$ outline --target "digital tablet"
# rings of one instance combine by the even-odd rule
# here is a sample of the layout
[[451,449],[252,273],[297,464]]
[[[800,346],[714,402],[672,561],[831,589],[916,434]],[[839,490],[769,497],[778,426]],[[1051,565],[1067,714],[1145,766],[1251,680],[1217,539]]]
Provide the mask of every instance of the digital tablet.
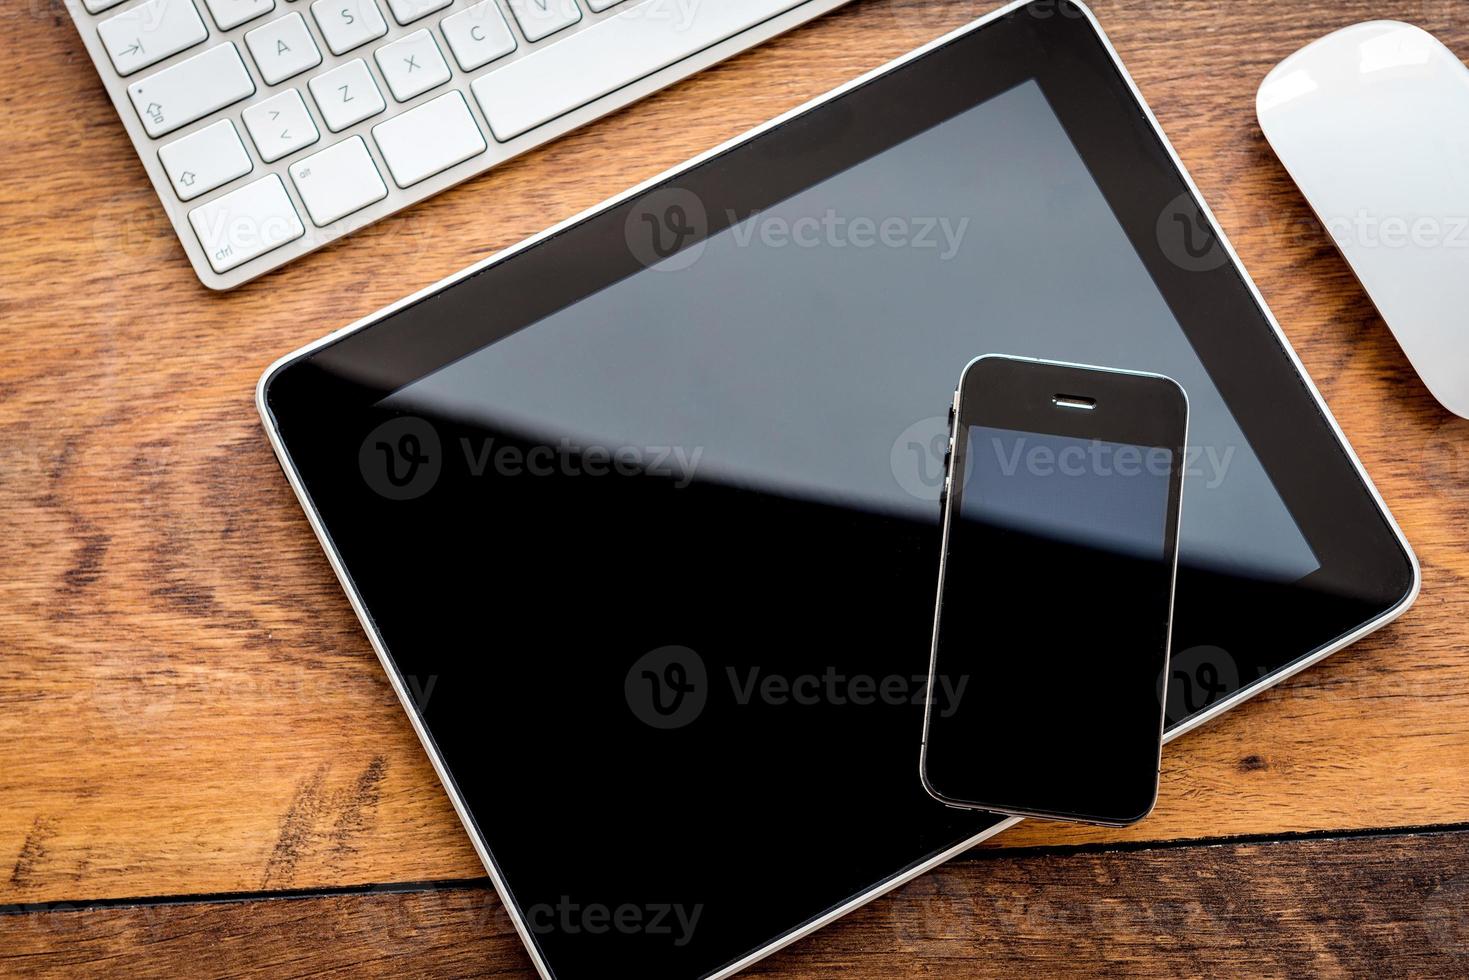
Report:
[[[1188,729],[1393,618],[1415,597],[1419,575],[1410,550],[1089,12],[1066,2],[1009,6],[634,190],[279,361],[260,381],[258,404],[278,456],[540,972],[556,979],[723,977],[1009,825],[997,817],[947,808],[926,795],[917,773],[939,544],[939,504],[946,409],[963,365],[989,351],[1167,374],[1187,388],[1192,414],[1167,709],[1171,735]],[[1083,685],[1105,667],[1081,650],[1049,650],[1037,621],[1033,654],[1054,657],[1056,685]],[[964,677],[933,698],[962,699]]]

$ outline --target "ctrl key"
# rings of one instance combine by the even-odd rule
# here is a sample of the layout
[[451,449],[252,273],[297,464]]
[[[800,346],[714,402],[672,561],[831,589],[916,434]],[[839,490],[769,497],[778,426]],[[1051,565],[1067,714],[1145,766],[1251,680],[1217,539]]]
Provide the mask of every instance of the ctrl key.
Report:
[[272,174],[189,211],[189,219],[215,273],[223,273],[302,236],[304,228],[279,176]]

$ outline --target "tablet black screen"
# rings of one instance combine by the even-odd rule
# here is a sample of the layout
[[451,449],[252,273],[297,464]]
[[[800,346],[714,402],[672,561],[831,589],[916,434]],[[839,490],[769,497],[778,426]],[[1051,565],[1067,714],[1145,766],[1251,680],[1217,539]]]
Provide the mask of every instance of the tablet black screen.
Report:
[[1191,450],[1181,531],[1171,723],[1207,709],[1384,613],[1410,589],[1409,562],[1243,283],[1205,225],[1171,240],[1170,202],[1187,191],[1087,21],[1048,3],[1005,17],[677,179],[466,280],[276,374],[269,399],[285,445],[401,675],[425,697],[421,716],[543,955],[557,976],[703,977],[997,822],[944,808],[924,794],[916,770],[937,568],[939,475],[946,406],[964,364],[993,351],[1159,372],[1181,381],[1191,400]]

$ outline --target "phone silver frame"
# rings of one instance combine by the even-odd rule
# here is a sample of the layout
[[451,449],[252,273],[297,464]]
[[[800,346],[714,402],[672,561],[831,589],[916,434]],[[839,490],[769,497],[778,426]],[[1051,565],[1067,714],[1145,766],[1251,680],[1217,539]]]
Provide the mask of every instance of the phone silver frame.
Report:
[[[423,725],[403,678],[397,674],[360,595],[356,592],[270,416],[265,400],[265,386],[275,370],[344,336],[363,329],[421,299],[550,238],[587,217],[625,201],[729,149],[899,67],[960,36],[981,29],[1029,1],[1014,1],[609,199],[276,360],[263,374],[256,388],[256,404],[269,439],[292,488],[391,683],[541,978],[555,980],[514,904],[506,899],[508,889]],[[1191,731],[1397,618],[1413,603],[1421,590],[1421,569],[1415,554],[1285,335],[1166,135],[1089,7],[1075,0],[1196,200],[1206,218],[1218,232],[1218,240],[1276,334],[1289,358],[1412,564],[1414,582],[1405,598],[1380,616],[1311,655],[1233,694],[1165,734],[1165,743]],[[703,980],[723,980],[1020,822],[1014,816],[886,880],[713,973]]]
[[[957,457],[956,449],[963,408],[964,379],[977,363],[993,359],[1080,369],[1110,374],[1156,379],[1171,383],[1183,396],[1185,408],[1183,446],[1187,447],[1190,407],[1187,391],[1176,380],[1158,373],[999,353],[990,353],[976,357],[965,365],[954,393],[950,420],[948,465],[945,469],[940,559],[925,706],[922,744],[920,748],[919,775],[925,791],[935,800],[955,809],[971,809],[1023,818],[1063,820],[1113,827],[1126,826],[1138,820],[1116,822],[1019,809],[983,806],[949,797],[937,791],[929,780],[926,767],[937,663],[938,641],[943,604],[949,541],[955,502],[952,486],[953,464]],[[1174,600],[1185,475],[1180,471],[1178,503],[1175,508],[1173,535],[1175,545],[1169,570],[1169,604],[1164,646],[1171,657]],[[1170,673],[1165,665],[1159,695],[1159,755],[1154,774],[1154,796],[1155,802],[1161,766],[1161,746],[1165,737],[1167,687]]]

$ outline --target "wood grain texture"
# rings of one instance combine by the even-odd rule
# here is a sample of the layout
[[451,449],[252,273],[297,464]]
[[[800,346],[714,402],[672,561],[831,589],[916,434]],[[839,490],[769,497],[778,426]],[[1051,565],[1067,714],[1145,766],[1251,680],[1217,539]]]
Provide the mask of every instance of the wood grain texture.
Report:
[[[985,12],[989,3],[864,0],[228,295],[209,294],[193,277],[69,21],[56,0],[15,0],[0,13],[14,43],[0,70],[0,153],[8,174],[0,194],[0,520],[0,903],[474,877],[483,873],[271,456],[251,404],[257,375],[274,358]],[[1191,837],[1454,822],[1469,819],[1469,591],[1469,422],[1449,417],[1426,393],[1262,140],[1253,118],[1253,89],[1272,63],[1325,30],[1378,15],[1414,20],[1469,53],[1469,27],[1459,2],[1099,0],[1095,9],[1424,561],[1424,598],[1401,622],[1168,750],[1158,814],[1127,832],[1022,825],[1003,844]]]
[[[852,980],[949,977],[1246,976],[1256,977],[1463,976],[1469,969],[1469,835],[1462,832],[1379,838],[1176,847],[1127,852],[1048,854],[993,852],[983,859],[958,860],[754,966],[747,977],[786,978],[841,975]],[[503,908],[484,885],[224,903],[193,903],[84,910],[64,908],[0,917],[0,973],[20,977],[64,977],[86,970],[113,977],[484,976],[530,980],[534,975]],[[685,934],[676,926],[669,942]]]

